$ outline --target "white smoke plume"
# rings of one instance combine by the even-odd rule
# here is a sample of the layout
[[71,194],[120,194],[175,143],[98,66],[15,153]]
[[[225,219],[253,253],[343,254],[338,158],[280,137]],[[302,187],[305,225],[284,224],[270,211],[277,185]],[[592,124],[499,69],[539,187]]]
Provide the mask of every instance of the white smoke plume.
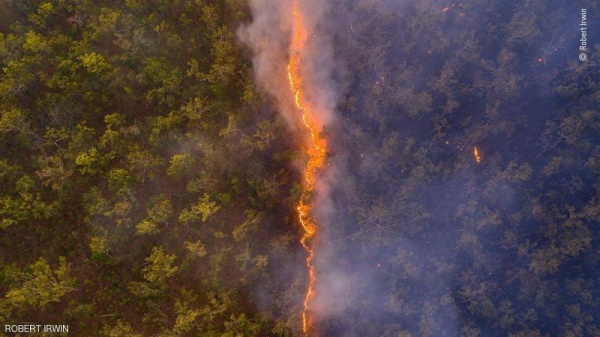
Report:
[[[338,96],[332,74],[334,68],[331,34],[327,32],[328,5],[324,0],[287,0],[283,1],[261,0],[249,0],[253,18],[251,24],[239,28],[238,37],[253,50],[253,66],[256,83],[273,97],[279,110],[289,125],[290,133],[299,138],[305,145],[312,146],[307,128],[303,124],[302,113],[296,105],[288,75],[288,64],[291,56],[295,56],[299,61],[299,72],[303,102],[310,114],[310,118],[317,124],[317,132],[331,125],[334,119]],[[329,195],[330,186],[333,182],[331,178],[335,176],[331,157],[315,182],[314,193],[311,204],[311,213],[317,220],[318,233],[326,226],[332,212],[332,205]],[[295,4],[301,17],[302,26],[307,35],[306,44],[292,49],[292,35],[300,22],[294,14]],[[311,309],[309,313],[312,324],[318,324],[320,319],[314,316],[323,312],[321,301],[315,298],[310,303]],[[325,239],[318,234],[312,246],[316,253],[315,260],[320,260],[319,253]],[[315,287],[325,290],[319,284],[318,269]]]
[[[293,0],[278,1],[264,0],[250,0],[250,5],[253,17],[251,24],[241,27],[238,32],[240,39],[254,50],[253,65],[256,82],[276,99],[279,109],[293,131],[297,131],[300,121],[297,109],[294,104],[287,76],[287,66],[290,53],[290,42],[294,24],[293,9]],[[324,27],[323,21],[327,12],[327,7],[324,1],[316,0],[298,0],[303,22],[309,35],[308,42],[305,49],[301,51],[303,85],[303,89],[316,118],[325,126],[333,120],[335,106],[338,98],[331,79],[331,73],[333,65],[331,39],[327,32],[323,31]]]

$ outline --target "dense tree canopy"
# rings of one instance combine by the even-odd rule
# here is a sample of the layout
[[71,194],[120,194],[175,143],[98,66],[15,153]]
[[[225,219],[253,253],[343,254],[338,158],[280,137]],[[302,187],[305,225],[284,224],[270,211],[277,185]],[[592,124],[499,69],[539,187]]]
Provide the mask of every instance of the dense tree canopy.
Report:
[[[248,56],[235,37],[235,29],[250,17],[243,1],[57,1],[0,1],[0,173],[2,186],[0,194],[0,247],[0,317],[3,322],[32,321],[69,324],[73,335],[102,336],[160,335],[165,336],[269,336],[277,325],[277,335],[287,335],[298,322],[287,318],[297,314],[295,297],[257,310],[258,296],[271,297],[286,291],[290,285],[268,274],[302,257],[293,241],[296,230],[289,218],[293,200],[289,192],[297,182],[296,174],[288,165],[293,154],[283,122],[253,86]],[[301,269],[288,277],[302,279]]]
[[[294,205],[302,195],[297,167],[303,157],[271,98],[253,82],[250,51],[236,37],[237,28],[253,19],[245,0],[154,0],[98,1],[76,0],[0,0],[0,322],[68,323],[72,336],[297,336],[307,275]],[[314,325],[321,336],[600,336],[600,85],[600,47],[592,45],[587,62],[577,60],[579,9],[589,7],[589,20],[598,22],[600,11],[595,1],[542,1],[332,0],[322,31],[333,39],[336,87],[339,91],[336,120],[323,133],[330,141],[331,181],[331,215],[323,218],[315,259],[318,297],[332,299]],[[329,282],[334,274],[343,276],[343,282]]]
[[[331,133],[347,159],[344,180],[336,191],[338,213],[329,230],[337,262],[346,261],[345,274],[372,275],[373,281],[364,285],[353,306],[321,324],[325,335],[360,336],[600,336],[599,250],[600,190],[597,160],[600,147],[599,76],[599,48],[593,48],[586,63],[577,59],[580,35],[577,31],[580,8],[597,9],[593,1],[577,5],[566,2],[522,1],[468,1],[440,3],[436,1],[335,1],[334,10],[342,19],[331,26],[336,33],[336,59],[341,61],[339,75],[344,94],[339,108],[341,123]],[[324,260],[322,273],[333,266]]]

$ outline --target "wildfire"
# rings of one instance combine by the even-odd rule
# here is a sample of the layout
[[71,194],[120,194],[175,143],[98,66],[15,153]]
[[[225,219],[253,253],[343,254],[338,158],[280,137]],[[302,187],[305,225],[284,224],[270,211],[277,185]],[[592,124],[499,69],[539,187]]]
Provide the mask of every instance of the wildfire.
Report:
[[474,147],[473,150],[474,156],[477,163],[480,163],[481,161],[481,159],[478,148],[476,147]]
[[316,278],[314,266],[312,262],[314,258],[314,249],[309,241],[317,233],[317,227],[314,221],[310,216],[311,208],[309,199],[314,189],[318,172],[324,164],[327,144],[325,139],[318,136],[317,131],[319,127],[315,113],[305,99],[301,66],[301,59],[309,36],[303,21],[302,13],[300,11],[299,0],[294,0],[293,7],[293,30],[291,38],[289,62],[287,66],[290,89],[294,97],[296,107],[301,113],[302,121],[310,135],[310,139],[306,145],[305,152],[308,157],[308,161],[304,173],[305,181],[303,195],[297,206],[298,216],[303,232],[300,242],[308,254],[306,261],[309,276],[308,285],[303,304],[302,325],[304,336],[309,336],[310,324],[309,315],[310,303],[315,294],[314,289]]

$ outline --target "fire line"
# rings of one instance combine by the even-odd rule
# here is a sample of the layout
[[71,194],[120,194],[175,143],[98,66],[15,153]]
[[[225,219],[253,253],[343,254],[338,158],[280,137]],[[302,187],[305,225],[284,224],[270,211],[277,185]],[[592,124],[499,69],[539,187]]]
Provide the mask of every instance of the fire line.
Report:
[[311,134],[304,150],[308,158],[304,173],[303,194],[297,205],[298,216],[303,232],[300,242],[308,254],[306,261],[309,279],[303,303],[302,320],[302,327],[304,336],[309,337],[311,328],[310,311],[310,304],[315,294],[314,288],[316,277],[313,261],[315,253],[313,245],[310,239],[317,233],[317,226],[314,220],[310,215],[312,209],[310,199],[314,189],[318,172],[325,162],[327,144],[325,139],[318,136],[317,131],[319,126],[315,112],[305,99],[303,76],[301,68],[302,55],[305,50],[308,37],[308,32],[303,22],[303,18],[300,9],[299,0],[293,0],[293,27],[291,39],[289,61],[287,69],[290,89],[294,97],[295,104],[301,115],[306,131]]

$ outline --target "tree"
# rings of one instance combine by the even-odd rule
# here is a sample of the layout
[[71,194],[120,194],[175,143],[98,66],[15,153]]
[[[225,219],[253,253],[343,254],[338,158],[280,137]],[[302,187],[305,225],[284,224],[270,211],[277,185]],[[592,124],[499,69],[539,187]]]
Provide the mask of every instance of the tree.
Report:
[[58,266],[54,271],[44,258],[40,258],[34,264],[30,265],[27,272],[21,273],[16,277],[17,281],[8,291],[4,297],[7,302],[10,306],[22,308],[23,306],[28,305],[37,308],[43,307],[53,302],[59,302],[62,296],[69,292],[79,290],[74,287],[76,283],[75,279],[68,276],[69,270],[69,265],[64,257],[60,257]]
[[141,337],[141,334],[136,334],[128,323],[121,321],[123,320],[118,320],[116,325],[112,327],[108,326],[109,325],[105,326],[103,332],[103,336],[108,337]]

